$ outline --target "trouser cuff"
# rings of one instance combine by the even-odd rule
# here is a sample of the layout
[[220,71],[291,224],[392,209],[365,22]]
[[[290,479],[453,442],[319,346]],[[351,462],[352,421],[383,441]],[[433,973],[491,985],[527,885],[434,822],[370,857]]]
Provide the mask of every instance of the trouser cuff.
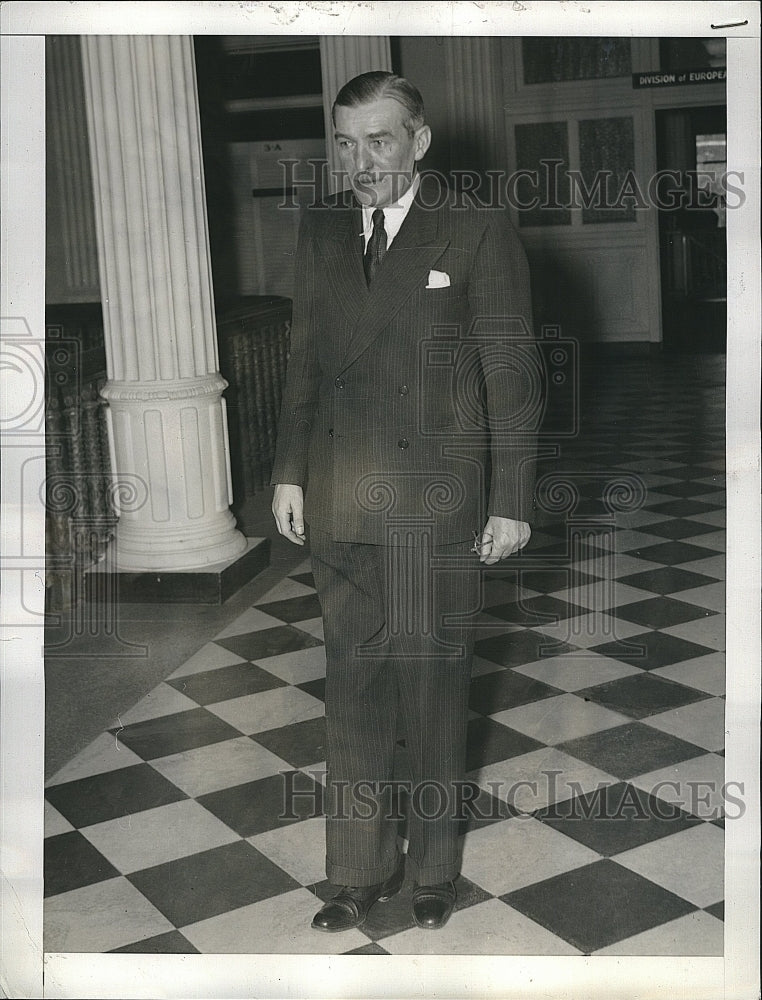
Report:
[[335,885],[344,885],[356,887],[365,887],[381,883],[390,877],[394,872],[401,856],[398,852],[397,854],[388,861],[372,868],[356,868],[335,864],[327,858],[326,865],[326,874],[328,881]]
[[413,858],[409,856],[410,870],[415,882],[419,885],[435,885],[456,879],[460,872],[459,860],[435,865],[419,865]]

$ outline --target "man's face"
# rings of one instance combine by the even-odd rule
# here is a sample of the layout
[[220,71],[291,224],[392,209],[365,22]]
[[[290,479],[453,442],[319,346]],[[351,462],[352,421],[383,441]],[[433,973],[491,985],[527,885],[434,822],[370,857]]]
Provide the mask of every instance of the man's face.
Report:
[[411,135],[404,126],[407,110],[394,98],[383,98],[354,107],[336,107],[335,112],[335,136],[342,165],[349,177],[352,188],[361,204],[383,208],[397,200],[409,187],[412,182],[415,162],[423,157],[430,143],[430,130],[424,124]]

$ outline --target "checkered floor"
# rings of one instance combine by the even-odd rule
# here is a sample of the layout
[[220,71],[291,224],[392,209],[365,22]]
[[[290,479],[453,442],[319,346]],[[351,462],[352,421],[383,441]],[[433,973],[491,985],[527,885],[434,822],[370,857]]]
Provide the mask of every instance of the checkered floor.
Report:
[[[539,517],[531,543],[519,559],[485,574],[485,600],[471,690],[468,777],[480,791],[463,823],[463,860],[457,911],[443,930],[432,934],[413,927],[409,880],[398,898],[375,907],[363,928],[331,936],[310,929],[311,916],[332,890],[324,879],[321,795],[324,766],[324,653],[321,617],[308,560],[194,655],[51,779],[46,788],[45,951],[61,952],[628,955],[721,955],[723,947],[724,528],[724,358],[695,356],[600,363],[584,368],[581,389],[582,426],[542,459],[539,482]],[[283,818],[284,787],[296,790],[292,812]]]

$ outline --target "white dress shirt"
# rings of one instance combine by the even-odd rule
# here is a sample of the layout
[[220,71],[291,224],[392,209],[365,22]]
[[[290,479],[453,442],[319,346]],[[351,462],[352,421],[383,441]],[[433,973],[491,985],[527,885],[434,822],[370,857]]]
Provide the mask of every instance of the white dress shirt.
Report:
[[[384,226],[387,236],[387,250],[391,245],[393,240],[399,231],[411,207],[420,183],[420,175],[416,173],[410,186],[398,200],[384,208]],[[363,206],[362,210],[363,218],[363,227],[364,246],[367,250],[367,245],[373,230],[372,216],[375,209],[371,206]]]

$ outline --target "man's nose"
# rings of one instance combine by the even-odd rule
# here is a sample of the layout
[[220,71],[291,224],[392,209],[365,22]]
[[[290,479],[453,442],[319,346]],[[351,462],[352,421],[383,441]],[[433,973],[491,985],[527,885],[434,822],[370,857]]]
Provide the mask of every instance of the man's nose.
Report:
[[373,164],[372,156],[369,149],[366,147],[358,145],[355,152],[355,168],[357,172],[370,170]]

